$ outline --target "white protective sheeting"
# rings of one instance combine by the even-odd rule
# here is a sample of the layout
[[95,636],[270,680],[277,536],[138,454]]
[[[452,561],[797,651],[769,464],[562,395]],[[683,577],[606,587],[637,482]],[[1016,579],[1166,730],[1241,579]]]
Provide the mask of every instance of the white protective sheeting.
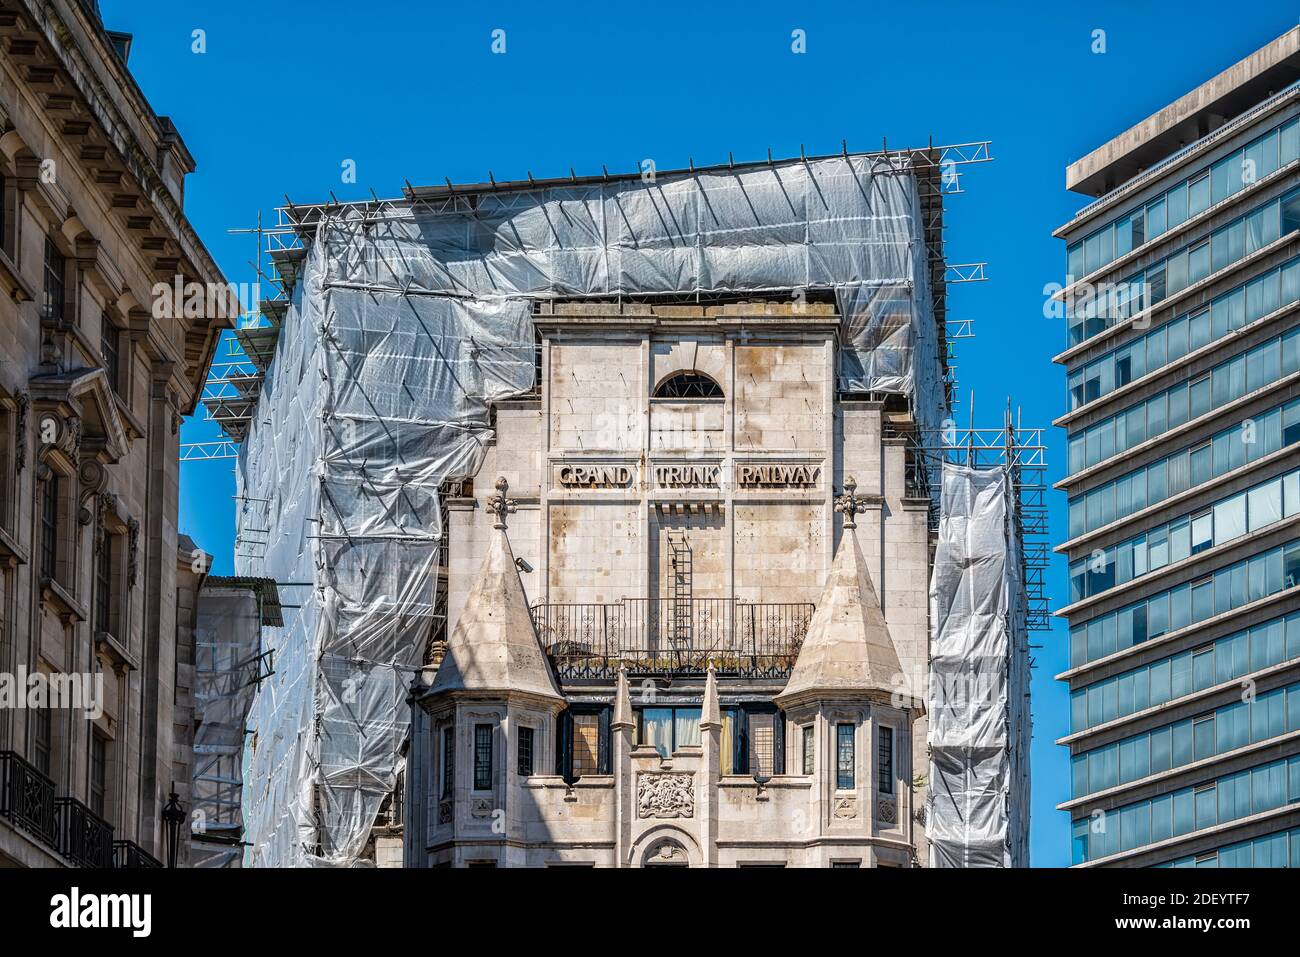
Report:
[[193,867],[210,868],[240,867],[242,859],[242,758],[247,716],[254,696],[260,646],[261,616],[257,594],[248,588],[206,587],[199,593],[195,646],[194,692],[196,721],[193,770],[190,862]]
[[539,299],[667,294],[773,292],[797,297],[800,290],[833,289],[844,312],[842,388],[908,394],[921,421],[935,427],[943,419],[943,397],[916,178],[870,157],[852,156],[736,170],[521,191],[483,192],[378,212],[349,207],[324,214],[299,279],[239,462],[241,502],[237,572],[307,585],[284,589],[285,628],[267,630],[276,669],[254,701],[246,778],[247,835],[252,865],[352,865],[364,849],[380,803],[393,787],[410,714],[402,702],[432,627],[440,537],[438,491],[444,482],[474,476],[490,433],[489,404],[533,387],[532,304]]
[[928,713],[931,759],[926,832],[931,844],[931,867],[1028,867],[1028,811],[1030,734],[1028,648],[1019,536],[1015,528],[1017,493],[1006,468],[978,469],[943,464],[939,535],[931,586],[931,664]]
[[491,299],[506,297],[550,298],[834,290],[844,319],[841,388],[916,395],[918,412],[927,423],[944,402],[918,186],[915,174],[879,157],[860,155],[694,174],[474,195],[472,211],[416,207],[370,225],[365,238],[350,244],[348,253],[330,261],[328,283],[391,289],[395,281],[410,291]]

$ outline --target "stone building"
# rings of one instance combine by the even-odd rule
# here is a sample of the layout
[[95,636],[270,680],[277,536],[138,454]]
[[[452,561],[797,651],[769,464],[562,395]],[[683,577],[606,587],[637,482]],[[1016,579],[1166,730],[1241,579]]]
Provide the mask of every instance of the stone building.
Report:
[[207,568],[206,556],[177,531],[179,423],[195,406],[224,321],[206,306],[188,317],[159,303],[154,287],[195,282],[225,288],[225,280],[182,212],[184,180],[195,164],[172,123],[154,112],[127,70],[130,36],[105,31],[95,2],[8,0],[0,5],[0,415],[0,675],[9,694],[0,710],[0,865],[154,865],[165,853],[161,815],[174,785],[184,804],[190,777],[189,727],[194,597]]
[[534,319],[542,342],[538,394],[497,404],[496,431],[479,476],[502,476],[497,493],[470,482],[450,501],[448,638],[418,700],[407,761],[407,863],[416,866],[909,866],[925,862],[924,789],[914,785],[927,766],[924,709],[918,700],[927,666],[931,499],[909,485],[908,438],[916,423],[896,402],[842,396],[836,389],[838,315],[831,304],[767,302],[710,306],[549,304]]
[[[225,426],[238,446],[239,528],[252,534],[236,572],[294,589],[281,624],[263,634],[276,666],[251,703],[244,783],[249,866],[645,864],[1005,865],[1023,860],[1027,740],[1025,642],[1001,623],[1029,617],[1000,599],[1024,588],[1001,571],[1019,563],[1004,537],[1020,529],[1010,512],[980,515],[984,536],[966,534],[971,500],[1007,499],[1012,471],[987,475],[987,491],[949,495],[955,532],[945,540],[940,487],[948,494],[948,356],[942,228],[944,168],[986,153],[933,147],[628,174],[407,187],[399,198],[282,207],[271,233],[277,291],[263,306],[243,422]],[[936,617],[945,682],[979,668],[998,679],[978,719],[949,697],[924,708]],[[974,565],[989,568],[975,613],[960,602]],[[934,757],[945,798],[935,804],[926,785]],[[979,537],[999,561],[977,561],[968,546]]]

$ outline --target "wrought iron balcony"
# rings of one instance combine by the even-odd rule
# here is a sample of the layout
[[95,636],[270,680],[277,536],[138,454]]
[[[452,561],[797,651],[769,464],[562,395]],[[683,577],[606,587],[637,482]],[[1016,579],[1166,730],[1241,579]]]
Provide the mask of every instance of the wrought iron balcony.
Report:
[[15,752],[3,750],[0,754],[0,816],[25,829],[53,849],[57,849],[55,783]]
[[112,841],[113,863],[114,868],[163,868],[162,863],[134,842],[129,840]]
[[55,811],[58,839],[57,849],[68,860],[80,866],[95,868],[111,868],[114,862],[112,826],[92,812],[86,805],[73,797],[55,798]]
[[779,678],[789,676],[815,607],[810,603],[759,604],[724,598],[689,599],[624,599],[614,604],[543,604],[532,607],[534,624],[561,680],[608,680],[614,678],[622,660],[632,674],[704,674],[711,658],[720,675]]

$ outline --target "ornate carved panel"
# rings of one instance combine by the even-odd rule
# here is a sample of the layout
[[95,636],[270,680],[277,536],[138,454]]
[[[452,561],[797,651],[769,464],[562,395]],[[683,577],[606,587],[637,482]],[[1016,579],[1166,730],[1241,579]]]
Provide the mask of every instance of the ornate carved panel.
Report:
[[637,812],[639,818],[691,818],[694,812],[694,784],[693,775],[689,773],[674,772],[670,773],[647,773],[638,775],[637,790]]
[[878,820],[883,823],[891,825],[895,824],[897,820],[897,808],[895,802],[889,799],[880,799],[877,804],[877,810],[876,815]]

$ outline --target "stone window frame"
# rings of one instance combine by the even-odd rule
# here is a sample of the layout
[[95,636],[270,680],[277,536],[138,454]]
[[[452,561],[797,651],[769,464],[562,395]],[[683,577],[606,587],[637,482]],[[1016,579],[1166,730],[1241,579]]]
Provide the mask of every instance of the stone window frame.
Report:
[[[33,544],[36,555],[38,573],[41,580],[51,582],[71,592],[75,558],[72,553],[74,544],[69,529],[73,519],[72,510],[74,490],[74,474],[51,458],[45,458],[38,470],[34,520],[36,533]],[[51,487],[55,490],[53,520],[47,519],[46,504],[50,498]],[[47,533],[52,534],[53,541],[49,545],[49,566],[47,566]]]
[[[684,402],[721,403],[726,401],[726,395],[722,385],[712,376],[699,370],[677,369],[667,375],[655,385],[651,395],[652,400],[671,402]],[[664,394],[664,390],[670,388],[675,383],[679,383],[675,388],[680,389],[684,385],[695,389],[704,390],[706,385],[710,385],[716,390],[716,394],[693,395],[689,394],[675,395]]]
[[17,170],[5,160],[4,153],[0,151],[0,251],[15,268],[19,267],[21,213],[23,202],[23,193],[18,184]]
[[[59,240],[57,232],[47,230],[44,235],[43,253],[41,265],[41,282],[39,291],[42,297],[40,309],[42,319],[55,322],[66,322],[76,317],[75,278],[70,278],[70,272],[74,257]],[[47,312],[51,305],[49,301],[51,282],[58,282],[59,299],[57,316]],[[58,257],[57,268],[52,268],[51,254]]]
[[[113,793],[112,755],[113,741],[110,735],[104,732],[100,728],[92,726],[89,737],[87,763],[87,805],[93,813],[108,821],[111,814]],[[97,788],[96,773],[97,766],[103,777]],[[102,745],[101,760],[96,761],[97,747]],[[96,808],[97,790],[100,807]]]
[[[477,720],[473,725],[472,750],[472,775],[471,780],[472,792],[487,793],[495,791],[495,779],[496,724]],[[480,761],[483,756],[481,736],[482,731],[487,731],[486,763]],[[486,778],[486,784],[479,783]]]
[[439,737],[438,749],[439,785],[439,798],[444,801],[454,799],[455,783],[456,778],[455,769],[456,743],[455,744],[456,726],[455,721],[449,720],[438,727]]
[[[530,777],[536,773],[537,743],[540,738],[535,727],[521,724],[516,730],[516,773],[522,777]],[[527,762],[525,766],[525,740],[527,740]]]
[[[104,368],[110,391],[115,397],[124,398],[129,395],[130,381],[130,363],[125,361],[129,353],[130,341],[128,331],[116,322],[109,309],[102,309],[101,314],[99,349],[101,362]],[[105,344],[112,342],[111,350],[106,351]],[[124,340],[127,345],[127,351],[124,356],[123,347]]]
[[25,461],[24,432],[28,418],[26,396],[10,396],[0,389],[0,527],[12,537],[16,537],[16,523],[18,512],[19,486],[18,477]]
[[[35,468],[31,523],[33,559],[38,580],[44,583],[52,583],[59,601],[65,603],[76,596],[80,588],[78,578],[81,538],[78,506],[83,491],[79,463],[84,461],[79,454],[82,419],[76,415],[66,415],[54,410],[34,410],[31,414],[38,451]],[[59,490],[57,498],[54,575],[46,576],[44,566],[43,511],[48,482],[59,479]],[[56,422],[56,432],[51,443],[43,443],[41,433],[47,420]]]
[[[105,526],[102,531],[102,537],[95,547],[92,581],[92,632],[105,634],[125,645],[126,635],[125,618],[126,604],[130,591],[127,585],[126,569],[127,563],[127,531]],[[104,583],[102,562],[106,559],[108,564],[108,587],[107,610],[102,605],[101,589]],[[106,617],[101,619],[101,613],[106,610]]]
[[[834,791],[839,792],[854,792],[858,790],[859,778],[857,766],[858,758],[857,735],[862,722],[843,716],[836,716],[833,720],[835,729],[834,746]],[[850,747],[848,773],[852,777],[847,786],[842,783],[845,772],[843,765],[844,751],[843,730],[846,728],[851,729],[847,739]]]
[[814,720],[805,724],[799,725],[799,730],[802,752],[801,751],[802,773],[806,776],[814,776],[816,772],[816,724]]
[[[877,794],[895,798],[897,791],[897,749],[899,734],[897,728],[891,724],[877,722],[874,729],[875,745],[875,781]],[[886,769],[882,745],[886,739],[889,743],[889,755],[888,766]]]

